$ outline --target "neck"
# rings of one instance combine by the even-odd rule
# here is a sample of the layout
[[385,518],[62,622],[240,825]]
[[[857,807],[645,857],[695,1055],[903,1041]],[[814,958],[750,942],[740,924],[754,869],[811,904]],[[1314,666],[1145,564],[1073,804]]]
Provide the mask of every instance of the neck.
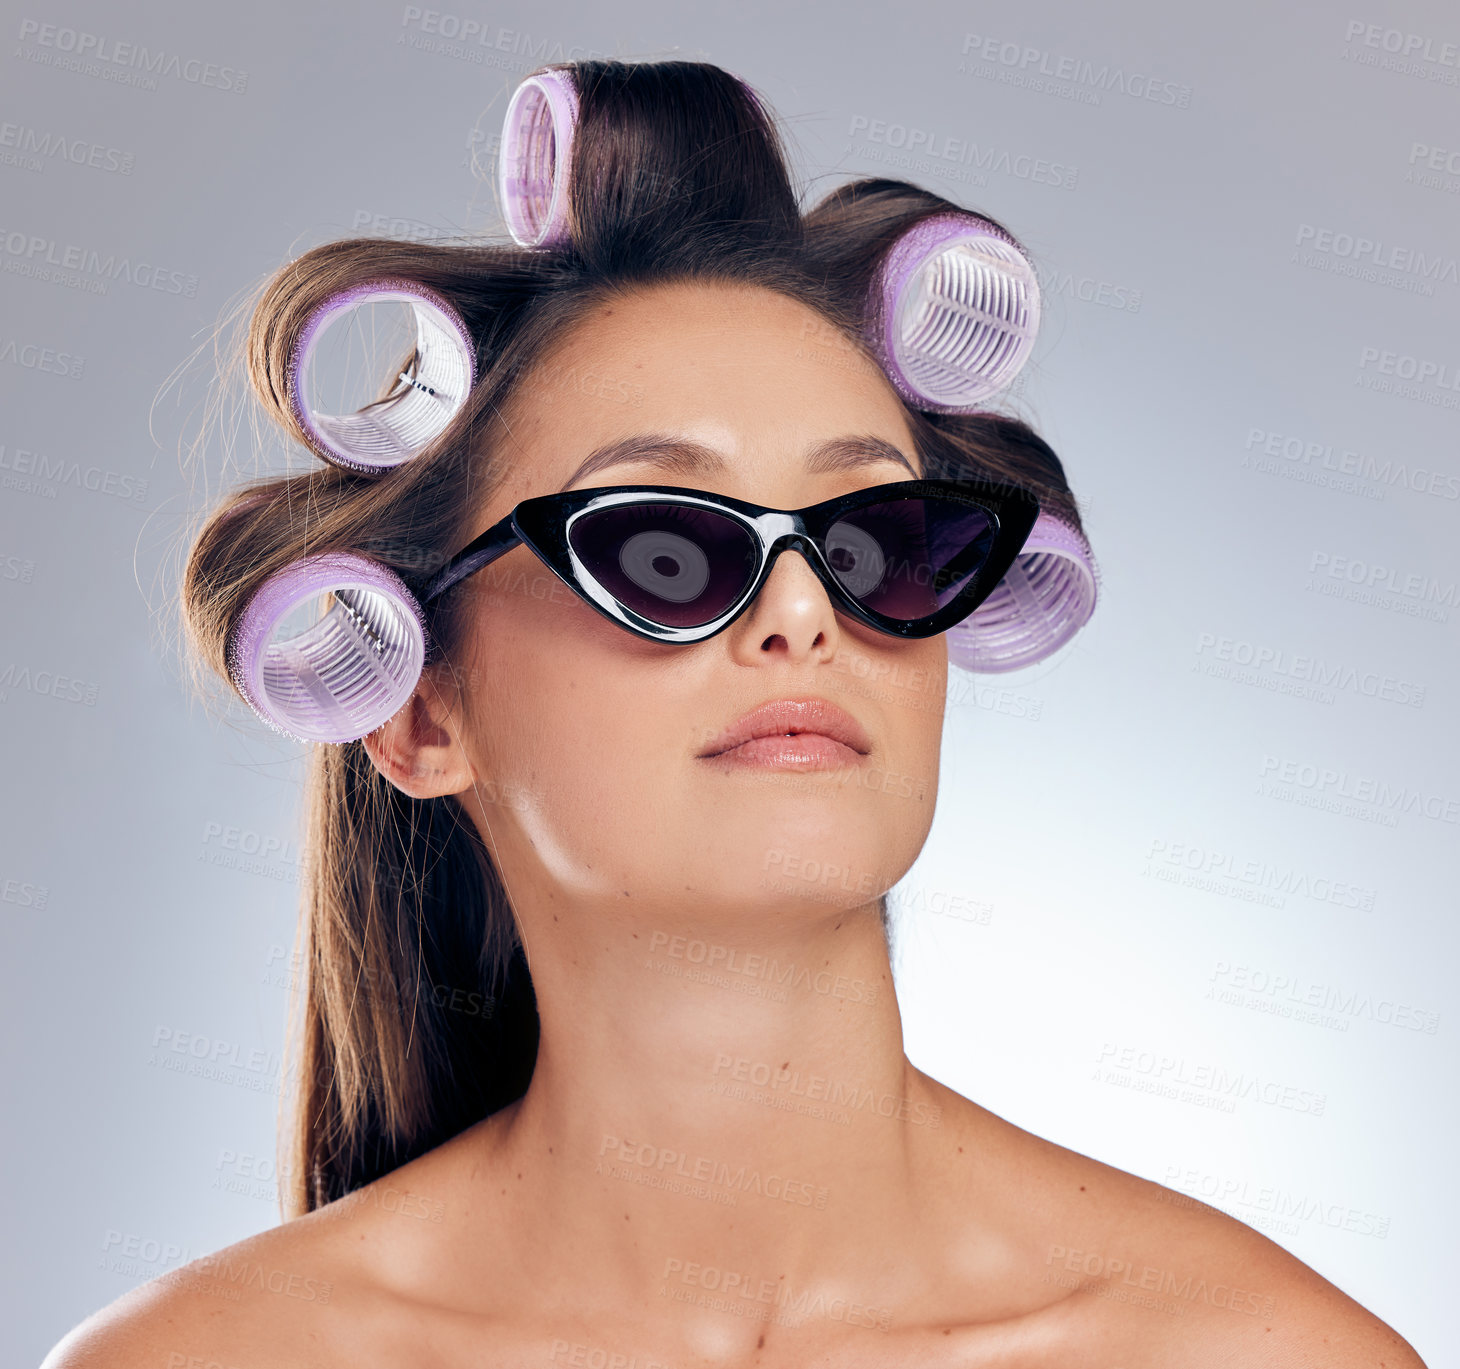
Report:
[[752,927],[715,917],[653,919],[567,912],[539,921],[527,943],[542,1029],[534,1076],[525,1095],[482,1140],[497,1151],[494,1172],[519,1176],[510,1199],[530,1229],[560,1237],[542,1243],[543,1268],[561,1278],[565,1249],[574,1264],[616,1270],[636,1293],[661,1295],[689,1266],[712,1267],[807,1287],[846,1249],[885,1249],[867,1229],[896,1230],[917,1199],[918,1161],[939,1138],[943,1092],[907,1062],[879,906],[834,907],[801,899],[792,906],[759,907]]

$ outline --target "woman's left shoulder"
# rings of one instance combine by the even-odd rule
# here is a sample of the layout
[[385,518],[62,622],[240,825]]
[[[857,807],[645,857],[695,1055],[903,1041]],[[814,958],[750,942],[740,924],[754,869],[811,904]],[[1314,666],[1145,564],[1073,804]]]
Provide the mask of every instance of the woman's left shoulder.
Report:
[[1188,1364],[1228,1364],[1231,1351],[1242,1351],[1241,1363],[1283,1365],[1311,1364],[1332,1369],[1426,1369],[1421,1358],[1398,1332],[1294,1254],[1247,1224],[1191,1196],[1080,1155],[1088,1187],[1103,1188],[1108,1223],[1121,1208],[1129,1213],[1129,1240],[1143,1262],[1122,1280],[1199,1311],[1202,1330],[1190,1346]]
[[1004,1190],[1016,1196],[1021,1260],[1035,1278],[1065,1291],[1064,1299],[1049,1309],[1077,1335],[1099,1338],[1122,1327],[1146,1350],[1175,1354],[1173,1361],[1191,1369],[1205,1365],[1310,1365],[1324,1369],[1427,1369],[1420,1357],[1399,1333],[1293,1254],[1254,1229],[1204,1202],[1037,1136],[960,1097],[964,1125],[969,1149],[998,1156]]

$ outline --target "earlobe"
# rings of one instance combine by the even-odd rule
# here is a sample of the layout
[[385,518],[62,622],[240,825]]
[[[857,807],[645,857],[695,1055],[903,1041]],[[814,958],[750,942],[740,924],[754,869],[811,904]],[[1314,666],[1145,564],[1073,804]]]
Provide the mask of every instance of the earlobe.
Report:
[[448,703],[438,688],[434,672],[426,671],[408,702],[393,717],[362,739],[371,760],[384,777],[404,793],[419,800],[463,792],[475,783],[474,771],[467,758]]

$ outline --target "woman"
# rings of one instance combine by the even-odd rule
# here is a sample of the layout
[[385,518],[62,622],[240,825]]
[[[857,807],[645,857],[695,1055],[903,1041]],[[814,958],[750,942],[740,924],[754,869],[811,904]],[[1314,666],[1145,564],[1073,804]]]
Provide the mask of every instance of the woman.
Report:
[[[921,1073],[906,1058],[889,964],[885,894],[913,865],[933,822],[949,650],[971,651],[972,619],[900,634],[894,621],[935,622],[855,587],[871,532],[903,506],[869,504],[836,547],[786,522],[718,526],[750,571],[710,634],[674,610],[673,580],[704,562],[697,595],[735,558],[706,535],[719,507],[803,512],[889,484],[971,478],[984,507],[1006,510],[927,567],[992,566],[1028,547],[1035,511],[1079,533],[1079,512],[1056,455],[1024,423],[929,398],[862,331],[892,248],[931,216],[968,213],[902,181],[859,181],[800,215],[773,123],[743,83],[709,64],[580,62],[543,73],[569,111],[541,101],[534,146],[559,156],[536,212],[505,196],[518,249],[345,241],[310,251],[275,277],[253,314],[248,353],[253,388],[275,418],[328,464],[238,491],[201,531],[183,585],[186,621],[204,660],[274,725],[326,741],[312,749],[302,1028],[283,1224],[136,1289],[71,1332],[46,1365],[977,1365],[1421,1365],[1402,1338],[1294,1257],[1227,1216],[1026,1132]],[[381,460],[301,400],[301,345],[344,292],[375,281],[407,282],[433,321],[379,414],[453,394],[426,362],[465,338],[454,410],[401,460]],[[365,557],[400,577],[339,597],[384,704],[365,724],[307,667],[261,666],[257,607],[306,557]],[[591,585],[544,521],[528,546],[523,501],[632,486],[705,493],[709,504],[633,505],[612,546],[632,585],[580,546]],[[410,613],[371,617],[393,585],[409,587],[430,644],[415,663]],[[939,586],[964,606],[995,588],[971,575]],[[653,603],[632,593],[657,575],[668,585]]]

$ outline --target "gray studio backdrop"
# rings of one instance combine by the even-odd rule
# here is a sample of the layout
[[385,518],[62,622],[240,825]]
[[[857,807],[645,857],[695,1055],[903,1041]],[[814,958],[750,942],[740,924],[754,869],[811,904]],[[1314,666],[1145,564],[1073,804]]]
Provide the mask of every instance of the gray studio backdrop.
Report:
[[270,452],[218,450],[196,469],[178,455],[206,393],[206,357],[163,392],[239,291],[315,242],[350,233],[502,232],[489,176],[507,94],[542,61],[594,55],[703,58],[745,76],[783,116],[808,200],[855,176],[904,176],[1010,223],[1041,264],[1048,321],[1013,404],[1049,438],[1081,499],[1104,585],[1095,619],[1060,656],[1016,675],[952,675],[938,816],[927,849],[898,891],[897,972],[911,1058],[948,1084],[1027,1129],[1221,1207],[1267,1234],[1394,1325],[1436,1367],[1458,1343],[1438,1272],[1453,1265],[1457,935],[1460,420],[1460,22],[1452,5],[1012,3],[834,7],[754,1],[692,13],[656,1],[495,5],[10,3],[0,52],[0,713],[7,781],[0,795],[0,939],[5,949],[4,1364],[31,1365],[70,1325],[144,1280],[276,1222],[274,1137],[297,888],[301,752],[239,709],[221,726],[188,695],[174,652],[178,537],[190,513]]

